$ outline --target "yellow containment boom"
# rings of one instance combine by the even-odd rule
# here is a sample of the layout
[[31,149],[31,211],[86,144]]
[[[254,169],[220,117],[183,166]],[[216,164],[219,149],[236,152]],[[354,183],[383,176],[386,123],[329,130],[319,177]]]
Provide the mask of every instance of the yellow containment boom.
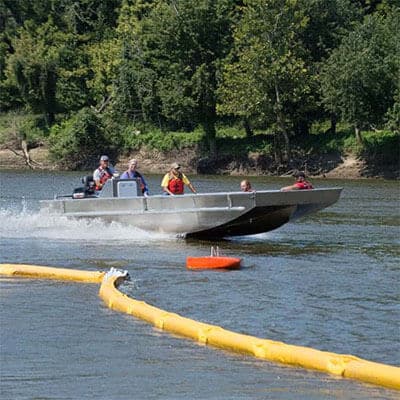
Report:
[[[200,322],[171,313],[131,298],[117,290],[118,285],[127,278],[127,272],[112,269],[106,274],[98,272],[87,272],[74,270],[6,264],[0,265],[0,274],[30,277],[74,280],[88,282],[101,282],[99,295],[110,308],[142,319],[161,329],[217,347],[254,356],[258,358],[324,372],[394,389],[400,390],[400,368],[397,367],[369,361],[350,355],[337,354],[300,346],[290,345],[284,343],[237,333],[226,330],[221,327]],[[61,271],[58,275],[55,271]]]
[[80,282],[95,283],[100,284],[106,272],[79,271],[81,270],[57,268],[31,265],[17,264],[0,264],[0,275],[16,276],[29,278],[46,279],[63,280]]

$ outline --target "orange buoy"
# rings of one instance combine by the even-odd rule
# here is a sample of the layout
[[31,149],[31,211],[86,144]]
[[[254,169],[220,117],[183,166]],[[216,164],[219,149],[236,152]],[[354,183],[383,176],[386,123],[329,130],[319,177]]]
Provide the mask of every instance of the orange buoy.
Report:
[[241,258],[234,257],[220,256],[218,246],[215,251],[214,247],[211,247],[211,255],[202,257],[187,257],[186,262],[186,267],[189,269],[239,269],[241,265]]
[[241,265],[241,259],[234,257],[212,256],[206,256],[204,257],[187,257],[186,261],[186,265],[188,269],[194,269],[192,270],[203,269],[239,269]]

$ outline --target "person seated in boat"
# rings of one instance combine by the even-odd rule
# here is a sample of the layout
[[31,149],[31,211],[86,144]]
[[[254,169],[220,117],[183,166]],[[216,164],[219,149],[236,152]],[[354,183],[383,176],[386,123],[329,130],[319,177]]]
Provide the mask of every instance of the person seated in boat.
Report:
[[296,178],[296,182],[292,185],[284,187],[279,190],[283,191],[298,190],[309,189],[313,189],[313,187],[311,183],[307,181],[306,182],[306,177],[305,173],[301,171],[297,171],[293,176]]
[[187,185],[192,192],[196,194],[197,192],[187,177],[180,170],[181,167],[180,164],[176,162],[172,164],[170,171],[163,177],[161,184],[164,194],[169,195],[180,195],[184,193],[184,185]]
[[128,168],[120,177],[120,179],[132,179],[139,178],[140,182],[141,190],[144,196],[146,197],[149,195],[149,191],[148,186],[142,174],[136,169],[138,165],[138,161],[135,159],[131,159],[128,164]]
[[240,187],[241,191],[246,192],[254,192],[254,190],[252,189],[250,181],[246,180],[242,180],[240,184]]
[[109,157],[106,155],[102,155],[100,159],[100,164],[98,168],[94,171],[93,175],[93,179],[95,183],[95,190],[97,191],[101,190],[104,185],[107,181],[109,179],[116,173],[115,169],[110,165],[109,161]]

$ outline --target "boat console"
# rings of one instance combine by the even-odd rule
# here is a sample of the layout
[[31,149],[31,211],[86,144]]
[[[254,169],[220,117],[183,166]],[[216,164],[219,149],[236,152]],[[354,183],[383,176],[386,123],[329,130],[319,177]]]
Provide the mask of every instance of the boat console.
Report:
[[140,184],[140,178],[130,179],[121,179],[114,177],[106,181],[101,191],[95,191],[95,183],[92,176],[86,176],[82,178],[83,187],[75,188],[72,195],[72,199],[95,198],[129,198],[143,196]]

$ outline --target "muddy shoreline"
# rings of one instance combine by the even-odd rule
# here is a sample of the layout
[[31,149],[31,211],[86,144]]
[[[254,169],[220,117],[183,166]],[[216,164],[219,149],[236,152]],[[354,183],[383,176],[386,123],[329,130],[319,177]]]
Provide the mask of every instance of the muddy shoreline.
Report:
[[[125,157],[121,157],[115,165],[119,171],[125,171],[128,160],[133,157],[139,159],[140,170],[144,173],[162,174],[168,170],[171,163],[177,161],[182,165],[187,173],[194,174],[215,174],[241,176],[289,176],[294,168],[306,169],[307,174],[312,177],[321,177],[335,179],[356,179],[371,178],[400,179],[399,166],[384,166],[372,169],[365,162],[350,154],[344,155],[324,155],[313,159],[309,159],[305,162],[301,159],[295,159],[290,167],[278,167],[269,163],[264,157],[257,154],[250,154],[240,160],[227,157],[221,158],[217,163],[202,159],[198,159],[196,151],[191,148],[184,151],[171,152],[167,154],[156,151],[139,151]],[[30,169],[20,151],[16,152],[6,149],[0,149],[0,169]],[[38,147],[30,151],[30,157],[36,170],[61,170],[49,160],[47,147]]]

